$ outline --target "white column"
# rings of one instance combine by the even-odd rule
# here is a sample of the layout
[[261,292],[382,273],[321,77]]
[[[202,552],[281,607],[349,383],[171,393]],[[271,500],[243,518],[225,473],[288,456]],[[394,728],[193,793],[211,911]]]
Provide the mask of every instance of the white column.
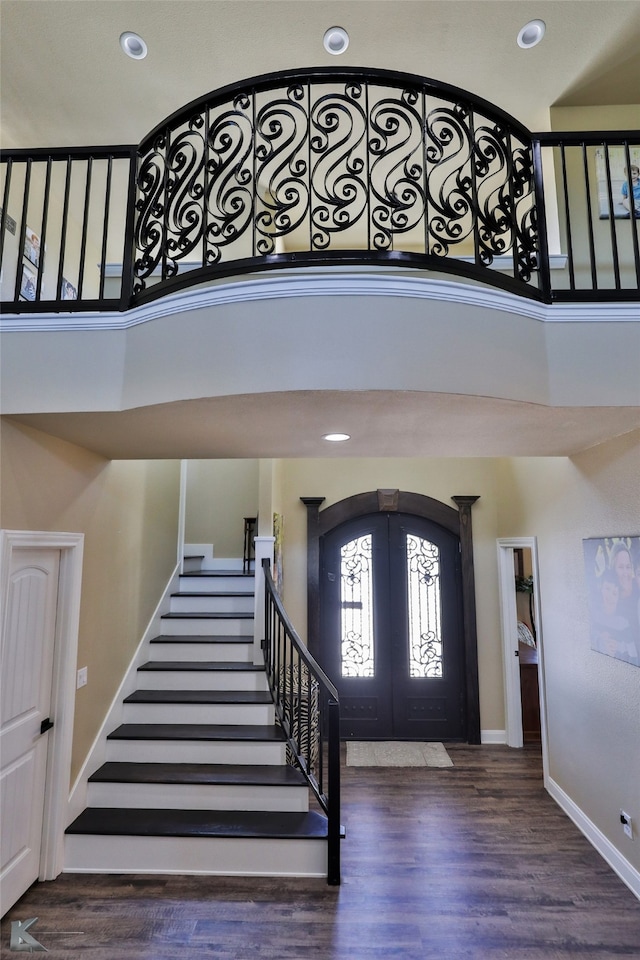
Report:
[[271,536],[256,536],[254,540],[255,550],[255,590],[254,613],[254,642],[253,661],[255,665],[262,665],[264,661],[264,656],[261,646],[261,642],[264,638],[265,634],[264,611],[265,595],[264,577],[262,567],[262,560],[266,558],[270,560],[271,566],[273,567],[275,537]]

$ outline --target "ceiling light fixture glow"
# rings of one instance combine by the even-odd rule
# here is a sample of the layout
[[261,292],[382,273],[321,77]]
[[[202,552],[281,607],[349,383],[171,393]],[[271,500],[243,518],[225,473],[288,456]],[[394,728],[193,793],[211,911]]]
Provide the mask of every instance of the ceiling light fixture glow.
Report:
[[535,19],[530,21],[522,27],[517,36],[517,42],[520,47],[526,49],[536,46],[544,37],[546,29],[546,25],[544,21],[539,19]]
[[322,439],[332,442],[341,442],[346,441],[350,439],[350,435],[343,433],[330,433],[325,435],[324,435]]
[[345,52],[349,45],[350,39],[348,34],[343,27],[335,26],[328,29],[325,33],[323,39],[323,44],[326,51],[330,54],[335,55],[339,55]]
[[145,58],[148,52],[146,43],[138,34],[128,31],[121,34],[119,39],[121,48],[125,54],[131,58],[139,60]]

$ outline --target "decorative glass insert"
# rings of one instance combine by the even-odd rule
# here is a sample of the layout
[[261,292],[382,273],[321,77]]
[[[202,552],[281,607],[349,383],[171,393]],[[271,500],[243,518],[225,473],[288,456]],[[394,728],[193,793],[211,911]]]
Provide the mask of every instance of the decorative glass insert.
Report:
[[406,542],[408,604],[409,672],[410,678],[441,678],[443,674],[441,614],[440,555],[438,547],[429,541],[414,535],[407,535]]
[[346,677],[374,677],[373,620],[372,547],[372,535],[368,534],[350,541],[341,547],[340,588],[341,628],[341,676]]

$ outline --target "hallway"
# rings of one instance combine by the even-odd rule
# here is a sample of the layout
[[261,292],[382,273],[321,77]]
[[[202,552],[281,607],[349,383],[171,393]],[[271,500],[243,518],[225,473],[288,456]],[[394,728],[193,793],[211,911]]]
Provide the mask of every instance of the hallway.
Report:
[[2,921],[2,957],[9,957],[10,920],[40,919],[31,931],[55,960],[283,960],[394,960],[556,960],[569,957],[590,960],[640,956],[640,904],[543,789],[539,748],[532,744],[520,752],[503,746],[447,745],[454,768],[343,768],[343,820],[348,832],[343,848],[343,883],[338,889],[319,881],[197,877],[124,877],[64,875],[52,883],[34,886]]

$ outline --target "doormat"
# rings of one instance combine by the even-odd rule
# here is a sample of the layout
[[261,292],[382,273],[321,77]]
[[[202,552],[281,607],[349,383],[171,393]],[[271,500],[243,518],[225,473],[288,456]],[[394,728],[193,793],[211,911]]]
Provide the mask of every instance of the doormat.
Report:
[[371,742],[347,741],[347,766],[392,767],[413,767],[417,766],[450,767],[454,764],[442,743],[432,742],[404,742],[400,741],[382,742]]

